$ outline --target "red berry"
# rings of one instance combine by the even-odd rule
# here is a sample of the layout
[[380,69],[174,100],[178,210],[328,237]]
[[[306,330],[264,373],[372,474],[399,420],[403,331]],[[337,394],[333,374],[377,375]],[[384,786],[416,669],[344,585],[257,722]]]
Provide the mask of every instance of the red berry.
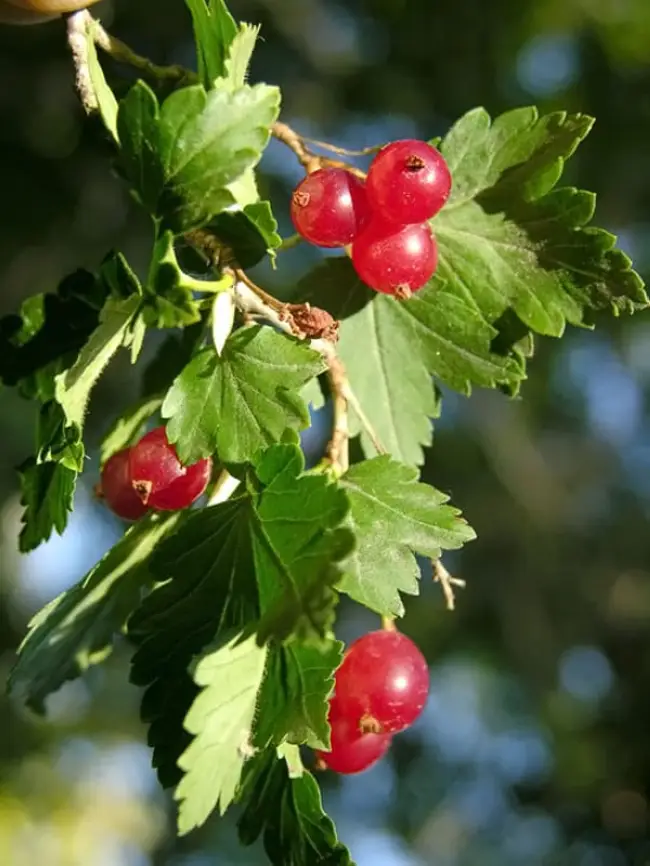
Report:
[[131,449],[129,465],[133,488],[144,504],[158,510],[173,511],[188,507],[205,491],[211,475],[212,462],[209,457],[186,467],[180,463],[173,445],[169,443],[164,426],[160,426],[147,434]]
[[392,739],[389,735],[368,733],[360,733],[355,719],[337,713],[335,705],[331,705],[329,717],[331,728],[331,748],[329,752],[317,751],[316,755],[319,761],[333,771],[342,774],[352,774],[362,772],[374,764],[385,754],[389,747]]
[[336,168],[318,169],[304,178],[294,191],[291,203],[291,215],[295,228],[300,235],[314,245],[331,248],[344,246],[350,244],[370,218],[370,210],[367,200],[364,183],[348,171]]
[[435,272],[438,260],[437,244],[427,223],[397,227],[375,217],[352,245],[352,263],[359,277],[372,289],[404,299],[425,285]]
[[129,468],[129,459],[130,449],[125,449],[116,453],[107,460],[101,471],[101,480],[98,492],[105,500],[111,510],[118,516],[125,520],[136,520],[143,516],[148,510],[133,488]]
[[387,145],[375,157],[370,167],[366,183],[368,200],[372,208],[386,218],[399,225],[425,222],[439,212],[449,197],[452,181],[446,161],[439,151],[424,141],[414,140],[400,140]]
[[341,666],[335,675],[335,693],[332,701],[337,715],[359,720],[361,730],[390,734],[400,731],[413,724],[424,708],[428,695],[430,678],[427,662],[417,646],[406,636],[396,631],[379,630],[367,634],[351,644]]

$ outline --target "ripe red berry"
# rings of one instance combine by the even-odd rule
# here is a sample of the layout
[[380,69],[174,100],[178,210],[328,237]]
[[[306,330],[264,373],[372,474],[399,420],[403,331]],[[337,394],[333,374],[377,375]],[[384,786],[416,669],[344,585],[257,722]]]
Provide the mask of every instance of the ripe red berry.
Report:
[[301,236],[314,245],[331,248],[344,246],[351,243],[370,218],[370,210],[366,195],[364,183],[347,170],[335,168],[318,169],[304,178],[294,191],[291,202],[291,215],[295,228]]
[[404,299],[425,285],[435,272],[438,260],[437,244],[427,224],[407,225],[399,228],[376,217],[352,244],[352,263],[360,279],[374,290]]
[[110,509],[118,516],[125,520],[137,520],[147,512],[147,507],[142,501],[133,488],[129,468],[129,459],[130,449],[125,449],[116,453],[107,460],[101,471],[101,479],[98,492],[105,500]]
[[358,722],[353,718],[338,714],[335,705],[331,705],[329,719],[331,727],[331,748],[329,752],[320,751],[316,752],[317,759],[334,772],[342,774],[352,774],[362,772],[377,762],[387,751],[391,742],[391,736],[385,734],[361,733],[358,729]]
[[369,170],[366,184],[368,200],[372,208],[385,218],[399,225],[425,222],[439,212],[449,197],[452,181],[447,163],[439,151],[424,141],[414,140],[400,140],[387,145],[375,157]]
[[427,662],[417,646],[406,636],[396,631],[379,630],[367,634],[351,644],[342,663],[335,676],[335,692],[332,702],[336,715],[359,720],[361,730],[390,734],[400,731],[413,724],[423,710],[427,699],[430,679]]
[[174,511],[188,507],[205,491],[211,475],[212,462],[209,457],[186,467],[180,463],[173,445],[169,443],[164,426],[160,426],[147,434],[131,449],[129,467],[133,487],[142,502],[155,510]]

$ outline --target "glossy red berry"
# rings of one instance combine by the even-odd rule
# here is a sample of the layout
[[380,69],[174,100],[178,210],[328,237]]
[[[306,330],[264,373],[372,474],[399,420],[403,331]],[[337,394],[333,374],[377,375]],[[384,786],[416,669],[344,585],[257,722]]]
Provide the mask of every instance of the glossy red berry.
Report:
[[369,768],[379,760],[387,751],[391,742],[391,736],[386,734],[361,733],[358,728],[358,724],[354,718],[337,713],[335,705],[331,705],[329,719],[331,727],[331,748],[329,752],[316,751],[316,758],[324,765],[333,771],[342,774],[353,774],[361,772]]
[[164,426],[160,426],[147,434],[130,450],[129,468],[133,487],[143,503],[156,510],[173,511],[188,507],[205,491],[211,475],[212,462],[209,457],[186,467],[180,463],[173,445],[169,443]]
[[397,227],[375,217],[352,245],[352,263],[361,280],[374,290],[404,299],[425,285],[436,270],[438,259],[437,244],[427,223]]
[[427,662],[417,646],[406,636],[396,631],[378,630],[367,634],[351,644],[335,677],[335,692],[332,702],[336,715],[359,720],[361,730],[380,732],[384,734],[398,732],[413,724],[424,708],[428,695],[430,678]]
[[125,520],[135,521],[147,512],[147,507],[133,489],[129,467],[129,459],[130,449],[124,449],[111,456],[102,467],[101,474],[101,479],[98,492],[115,514]]
[[366,184],[368,201],[373,209],[387,219],[399,225],[420,223],[429,219],[439,212],[449,197],[452,181],[450,171],[442,154],[426,142],[417,140],[400,140],[387,145],[375,157],[369,170]]
[[301,236],[314,245],[330,248],[340,247],[350,244],[369,220],[370,214],[364,183],[348,171],[336,168],[318,169],[304,178],[294,191],[291,202],[291,215],[295,228]]

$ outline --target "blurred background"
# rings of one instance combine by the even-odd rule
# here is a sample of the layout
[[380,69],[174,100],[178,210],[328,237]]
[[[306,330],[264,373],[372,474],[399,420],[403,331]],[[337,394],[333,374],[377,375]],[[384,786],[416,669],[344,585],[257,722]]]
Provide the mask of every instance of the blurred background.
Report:
[[[468,583],[452,615],[426,572],[420,598],[410,601],[404,627],[431,660],[432,698],[415,729],[396,738],[390,756],[368,773],[344,780],[323,776],[326,803],[359,866],[642,866],[650,864],[650,389],[650,320],[650,314],[615,321],[604,316],[595,332],[571,330],[563,341],[540,340],[520,402],[480,392],[468,400],[447,394],[424,477],[452,495],[480,536],[463,553],[444,562]],[[285,118],[305,134],[357,149],[396,137],[440,135],[463,112],[481,103],[493,114],[533,102],[545,110],[562,108],[596,115],[597,126],[568,169],[568,182],[598,192],[598,222],[616,233],[646,279],[650,271],[650,2],[642,0],[230,0],[235,17],[264,25],[252,76],[282,85]],[[158,790],[138,716],[138,692],[128,684],[128,650],[121,645],[108,663],[51,697],[47,721],[36,719],[0,693],[0,864],[7,866],[197,866],[265,863],[260,851],[239,849],[231,821],[215,821],[185,840],[174,839],[171,801]],[[111,171],[101,134],[84,120],[74,94],[62,23],[30,28],[0,27],[0,313],[14,311],[26,295],[53,289],[62,276],[81,264],[92,269],[111,247],[120,247],[139,269],[148,259],[149,228]],[[34,408],[8,391],[0,391],[0,682],[4,680],[31,614],[81,576],[117,538],[121,527],[92,499],[97,445],[113,418],[138,392],[125,360],[117,360],[96,390],[87,427],[91,460],[67,532],[26,557],[15,552],[21,510],[13,467],[30,453]],[[192,63],[191,25],[182,0],[117,0],[94,7],[115,33],[158,62]],[[300,171],[288,153],[273,143],[265,159],[263,184],[288,235],[288,197]],[[299,248],[282,256],[273,286],[280,293],[319,256]],[[347,640],[378,624],[366,611],[343,605],[339,633]],[[312,457],[326,437],[326,412],[303,437]]]

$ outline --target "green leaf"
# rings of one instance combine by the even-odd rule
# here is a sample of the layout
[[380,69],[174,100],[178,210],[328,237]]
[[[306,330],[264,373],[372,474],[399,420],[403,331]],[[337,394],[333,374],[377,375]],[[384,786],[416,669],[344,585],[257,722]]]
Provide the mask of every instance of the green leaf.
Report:
[[72,506],[77,474],[82,471],[85,457],[80,428],[76,425],[68,426],[61,406],[53,400],[41,406],[37,427],[37,447],[35,456],[29,458],[19,467],[24,511],[22,517],[23,526],[19,543],[21,551],[26,552],[33,549],[51,536],[52,531],[63,532]]
[[448,497],[427,484],[419,483],[417,471],[386,456],[381,456],[352,466],[340,481],[350,500],[348,523],[357,538],[357,547],[350,560],[348,569],[339,588],[358,602],[384,616],[401,616],[405,612],[399,593],[417,594],[420,571],[414,553],[436,560],[443,550],[455,549],[475,538],[475,533],[454,508],[446,504]]
[[[154,748],[154,763],[164,784],[172,784],[177,780],[176,761],[188,742],[181,721],[194,696],[185,671],[192,658],[227,628],[238,629],[257,621],[258,640],[284,639],[293,633],[322,639],[331,626],[336,595],[332,588],[342,577],[338,563],[348,555],[354,542],[349,530],[339,528],[347,514],[346,496],[323,476],[302,476],[303,458],[297,446],[278,445],[261,455],[247,476],[245,488],[227,502],[185,515],[176,533],[160,545],[152,565],[160,584],[142,603],[129,622],[129,635],[138,647],[132,662],[132,682],[147,687],[143,701],[142,718],[151,723],[149,742]],[[314,712],[312,702],[305,699],[310,712]]]
[[[101,661],[111,652],[114,636],[122,630],[128,616],[139,600],[142,589],[150,583],[148,559],[157,543],[172,529],[178,518],[174,515],[166,517],[149,516],[133,526],[81,581],[60,595],[37,614],[30,624],[30,629],[18,651],[18,659],[9,677],[9,689],[19,695],[37,712],[44,712],[44,699],[56,690],[67,680],[77,677],[90,666]],[[45,464],[56,472],[63,468],[54,464]]]
[[100,323],[79,354],[75,364],[56,378],[56,398],[64,410],[68,422],[82,428],[87,405],[91,391],[109,362],[121,346],[128,344],[131,326],[139,309],[141,301],[139,296],[133,295],[125,300],[118,301],[109,299],[100,315]]
[[283,645],[273,645],[269,652],[266,671],[259,698],[260,712],[257,717],[253,741],[254,745],[264,747],[271,743],[278,745],[286,740],[293,744],[306,744],[315,749],[328,749],[330,745],[330,731],[327,719],[329,698],[333,691],[335,670],[341,665],[343,644],[333,640],[321,645],[308,644],[293,640]]
[[303,386],[325,368],[321,356],[302,342],[263,326],[252,326],[238,331],[229,338],[220,357],[212,346],[199,352],[176,380],[166,397],[162,409],[163,418],[168,419],[167,431],[170,441],[175,444],[181,461],[191,463],[216,452],[222,462],[236,464],[248,461],[262,448],[279,441],[286,427],[301,429],[309,424],[309,412],[299,393]]
[[0,320],[0,380],[7,386],[26,385],[29,392],[45,401],[53,397],[55,375],[75,361],[79,352],[98,325],[99,315],[107,296],[107,287],[91,273],[80,270],[63,279],[55,295],[49,293],[35,296],[24,301],[19,315],[8,315]]
[[[229,47],[224,76],[229,87],[235,89],[243,85],[247,82],[249,67],[251,60],[260,31],[260,26],[241,23],[237,33]],[[217,83],[222,86],[221,82]]]
[[102,441],[100,455],[100,466],[104,465],[111,456],[135,443],[141,436],[146,423],[158,410],[162,404],[162,395],[143,398],[118,416],[113,425]]
[[272,212],[270,202],[262,201],[245,206],[243,210],[220,213],[209,225],[209,230],[217,236],[223,244],[232,250],[235,260],[244,269],[252,268],[268,255],[274,258],[276,250],[283,241],[277,231],[278,226]]
[[208,3],[204,0],[185,0],[192,15],[197,53],[197,58],[200,77],[206,89],[210,88],[215,80],[225,74],[228,51],[238,32],[237,25],[223,0],[212,0]]
[[338,840],[334,825],[323,810],[319,786],[311,774],[306,771],[291,779],[285,760],[278,760],[274,750],[270,749],[250,762],[245,784],[240,799],[246,805],[238,822],[239,838],[244,845],[252,845],[262,835],[265,850],[272,866],[354,866],[348,850]]
[[640,278],[632,269],[630,259],[615,247],[615,236],[588,225],[594,214],[595,195],[573,188],[555,189],[565,163],[591,128],[593,119],[580,114],[553,113],[540,118],[535,107],[509,111],[492,122],[484,109],[477,109],[460,118],[440,146],[453,174],[454,186],[448,204],[434,221],[441,261],[434,282],[473,302],[492,322],[511,308],[529,329],[545,335],[561,336],[567,323],[585,325],[587,310],[610,309],[616,314],[645,308],[649,303]]
[[86,43],[88,65],[93,91],[97,99],[99,113],[106,128],[116,142],[118,141],[117,122],[118,105],[116,97],[108,84],[99,60],[93,35],[99,31],[99,23],[93,20],[89,22]]
[[172,93],[159,108],[155,95],[143,82],[137,82],[119,105],[118,126],[122,150],[118,165],[139,199],[149,212],[163,221],[163,228],[182,233],[207,223],[217,214],[237,203],[237,199],[229,187],[258,162],[269,138],[271,126],[278,116],[280,97],[278,89],[262,84],[241,87],[233,92],[223,89],[206,92],[201,86],[183,88]]
[[22,519],[23,527],[20,534],[19,545],[21,552],[26,553],[38,547],[41,542],[48,540],[54,530],[61,534],[66,527],[68,514],[72,511],[77,472],[59,463],[49,462],[38,464],[34,458],[30,458],[18,468],[22,492],[21,503],[24,507]]
[[268,648],[259,646],[254,635],[244,638],[239,634],[229,640],[221,640],[217,645],[206,650],[194,667],[194,679],[202,691],[195,700],[185,720],[185,726],[195,737],[178,762],[185,773],[175,793],[175,799],[180,801],[178,826],[181,836],[203,824],[215,807],[223,815],[235,797],[245,760],[252,754],[251,738],[258,693],[264,673]]
[[[588,225],[594,212],[594,195],[573,188],[555,189],[566,161],[592,126],[592,120],[582,115],[552,114],[540,118],[533,107],[506,113],[492,123],[483,108],[467,113],[451,130],[440,145],[452,172],[454,186],[448,203],[431,223],[439,246],[439,265],[434,278],[407,303],[374,294],[360,285],[348,260],[329,260],[305,278],[298,287],[298,299],[310,301],[342,319],[340,351],[356,395],[386,449],[408,464],[422,463],[422,447],[431,443],[430,417],[437,415],[437,400],[428,375],[467,395],[472,386],[497,387],[515,394],[525,374],[525,360],[532,352],[531,331],[559,337],[567,324],[587,325],[594,310],[609,309],[616,314],[641,309],[649,304],[642,282],[625,254],[614,247],[615,236]],[[515,340],[511,338],[514,316],[524,325]],[[370,440],[362,434],[363,450],[374,455]]]
[[[415,464],[423,462],[422,446],[430,444],[432,436],[430,418],[438,415],[438,401],[431,374],[463,393],[469,393],[472,383],[487,387],[515,383],[524,375],[519,360],[492,352],[491,344],[498,332],[472,304],[445,288],[426,287],[405,303],[373,292],[361,283],[347,258],[327,260],[303,279],[298,286],[297,297],[327,310],[337,319],[341,319],[339,354],[345,366],[353,389],[385,448],[406,463]],[[362,439],[366,452],[373,454],[372,446],[364,435]],[[353,435],[361,430],[357,421],[350,427]]]

